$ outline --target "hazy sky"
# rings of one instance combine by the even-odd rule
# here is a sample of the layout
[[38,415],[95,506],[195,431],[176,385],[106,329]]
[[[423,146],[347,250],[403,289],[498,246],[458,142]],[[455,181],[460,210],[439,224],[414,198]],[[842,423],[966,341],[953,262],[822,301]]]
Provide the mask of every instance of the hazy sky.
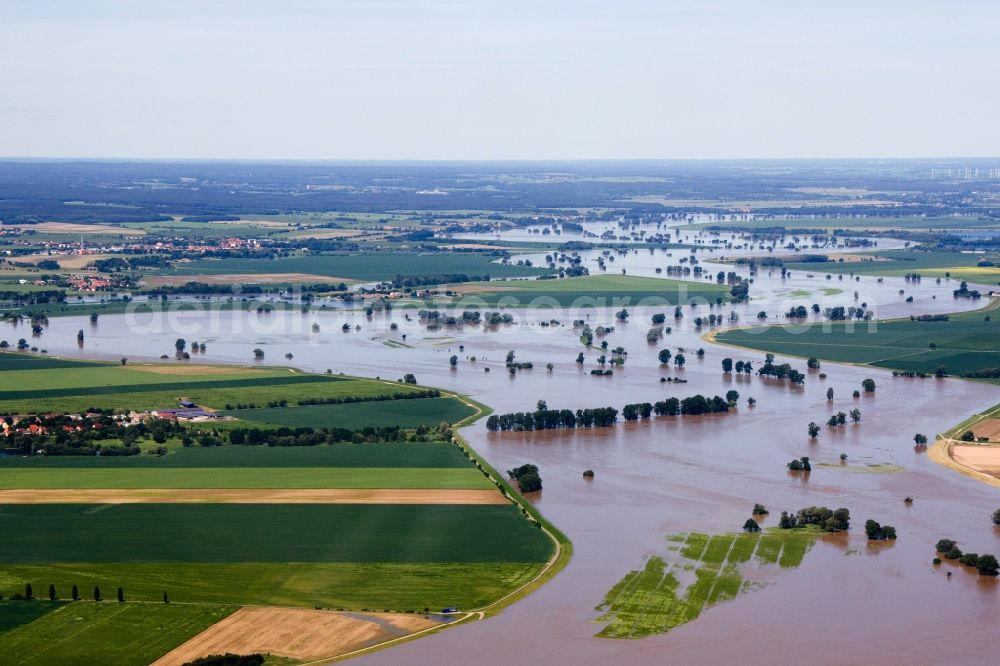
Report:
[[0,156],[195,158],[433,159],[999,156],[1000,4],[994,0],[941,1],[907,0],[731,0],[651,1],[321,0],[4,0],[0,5]]

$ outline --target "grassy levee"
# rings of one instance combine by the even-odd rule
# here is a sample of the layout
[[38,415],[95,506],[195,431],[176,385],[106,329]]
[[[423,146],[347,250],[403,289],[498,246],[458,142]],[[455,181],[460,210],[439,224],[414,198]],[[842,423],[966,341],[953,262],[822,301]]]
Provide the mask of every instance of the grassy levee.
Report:
[[459,299],[482,301],[485,305],[512,304],[543,307],[582,305],[621,307],[635,306],[643,302],[658,305],[674,305],[695,302],[714,302],[719,298],[729,301],[729,287],[706,281],[699,282],[623,275],[593,275],[565,279],[478,283],[468,283],[452,286],[460,294]]
[[897,319],[872,322],[819,322],[803,325],[784,325],[723,330],[712,335],[712,342],[792,356],[813,357],[830,361],[872,365],[892,369],[932,374],[942,365],[948,374],[961,375],[989,368],[1000,368],[1000,319],[994,319],[992,315],[1000,306],[1000,300],[996,300],[983,309],[949,315],[948,321],[924,321]]
[[[4,664],[11,666],[75,666],[79,664],[99,664],[111,666],[130,666],[150,663],[236,610],[237,606],[190,605],[104,602],[89,601],[58,605],[55,609],[32,622],[0,635],[0,650]],[[52,602],[44,601],[5,603],[47,605]],[[115,589],[101,590],[113,600]]]

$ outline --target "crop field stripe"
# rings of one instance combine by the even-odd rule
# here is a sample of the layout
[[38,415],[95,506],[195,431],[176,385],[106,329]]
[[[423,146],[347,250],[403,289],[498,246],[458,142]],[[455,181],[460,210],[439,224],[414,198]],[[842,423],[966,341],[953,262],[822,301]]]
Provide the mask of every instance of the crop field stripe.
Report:
[[[474,469],[470,461],[455,444],[448,442],[397,442],[351,443],[341,443],[303,447],[273,447],[257,445],[208,447],[185,447],[172,450],[164,456],[143,455],[133,456],[64,456],[0,457],[0,469],[30,469],[71,470],[84,468],[109,469],[155,468],[160,469],[203,468],[275,468],[274,472],[280,474],[280,468],[293,467],[321,469],[326,467],[343,468],[450,468]],[[0,485],[4,476],[0,474]]]
[[13,564],[0,567],[0,592],[6,597],[23,590],[29,581],[39,593],[54,583],[60,597],[67,598],[74,583],[86,597],[97,584],[106,595],[122,585],[129,601],[145,601],[160,605],[163,591],[167,591],[172,604],[205,603],[216,604],[344,607],[359,610],[364,608],[421,610],[426,606],[439,609],[451,605],[463,608],[479,607],[494,601],[505,592],[530,580],[541,569],[542,563],[489,562],[415,563],[303,563],[293,562],[205,563],[172,561],[163,563],[69,563]]
[[0,553],[0,563],[143,562],[546,562],[553,546],[544,533],[527,522],[513,505],[414,505],[232,504],[54,505],[0,505],[0,517],[5,527],[5,547]]
[[160,469],[149,467],[98,469],[91,468],[84,471],[72,468],[13,468],[5,470],[0,477],[0,489],[54,489],[61,488],[98,489],[102,488],[121,489],[157,488],[164,489],[205,489],[250,488],[267,489],[376,488],[397,489],[434,488],[471,489],[494,487],[490,481],[472,466],[460,468],[444,468],[284,467],[277,470],[265,467],[230,468],[222,467],[199,468],[193,467]]
[[103,395],[121,393],[128,393],[174,391],[189,391],[195,389],[216,389],[281,386],[327,382],[344,381],[334,377],[302,374],[285,377],[267,377],[223,380],[200,382],[192,379],[184,382],[174,382],[139,384],[121,384],[72,388],[55,388],[35,390],[0,391],[0,400],[24,400],[81,395]]
[[455,423],[475,414],[476,410],[453,397],[447,397],[388,400],[375,400],[340,404],[266,408],[251,410],[225,410],[219,413],[243,420],[281,426],[338,427],[357,429],[367,426],[389,426],[412,427],[420,425],[435,425],[442,422]]

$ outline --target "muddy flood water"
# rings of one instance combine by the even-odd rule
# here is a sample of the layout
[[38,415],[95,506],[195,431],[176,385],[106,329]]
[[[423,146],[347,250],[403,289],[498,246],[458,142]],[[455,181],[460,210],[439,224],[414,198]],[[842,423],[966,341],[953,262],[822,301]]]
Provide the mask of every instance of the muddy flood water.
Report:
[[[578,311],[511,309],[516,323],[488,331],[479,325],[430,331],[403,308],[369,318],[358,312],[218,312],[190,315],[102,316],[94,327],[83,317],[54,318],[37,344],[57,355],[151,360],[171,351],[176,337],[208,342],[208,352],[188,362],[251,363],[254,346],[266,350],[264,363],[395,379],[411,371],[422,384],[463,392],[501,412],[532,411],[540,398],[551,408],[597,407],[738,390],[740,406],[727,414],[699,417],[665,417],[603,429],[530,433],[487,433],[483,420],[462,431],[471,444],[501,471],[528,462],[538,465],[545,489],[532,500],[573,542],[574,556],[565,570],[537,591],[495,616],[357,659],[364,664],[472,664],[839,663],[996,663],[991,646],[1000,612],[1000,583],[959,565],[931,566],[937,539],[954,538],[965,551],[1000,553],[1000,534],[989,518],[1000,505],[999,491],[935,464],[914,447],[913,434],[933,435],[1000,400],[1000,386],[950,379],[894,378],[885,370],[827,363],[800,387],[759,377],[724,375],[719,364],[724,357],[761,363],[762,353],[708,344],[691,325],[692,311],[677,325],[668,307],[631,308],[628,323],[615,322],[615,306]],[[598,638],[597,606],[628,571],[642,568],[648,557],[666,553],[669,535],[695,531],[709,534],[739,531],[756,501],[772,511],[762,525],[775,526],[780,512],[815,505],[850,509],[851,532],[820,539],[797,567],[770,571],[764,585],[705,611],[697,619],[663,634],[635,640]],[[911,285],[898,278],[827,281],[819,269],[815,277],[759,274],[747,305],[697,308],[698,314],[739,312],[742,324],[756,323],[755,313],[764,308],[776,322],[791,304],[851,305],[855,289],[880,318],[959,310],[975,304],[952,299],[953,283]],[[574,318],[617,328],[604,339],[629,351],[627,362],[610,377],[591,376],[599,351],[584,349],[571,325]],[[854,408],[862,410],[862,421],[808,439],[805,425]],[[895,526],[900,537],[893,543],[868,544],[862,527],[868,518]],[[651,314],[664,311],[674,331],[653,346],[645,342]],[[650,254],[644,250],[617,260],[614,269],[641,275]],[[685,348],[685,368],[658,365],[657,350]],[[787,472],[786,462],[807,455],[815,465],[808,477]],[[535,367],[510,376],[503,365],[509,350]],[[869,376],[878,384],[875,394],[853,399],[852,392]],[[4,323],[0,338],[21,337]],[[778,357],[802,371],[805,360]],[[76,331],[87,331],[85,346],[77,348]],[[682,377],[688,383],[660,383],[660,377]],[[454,370],[447,363],[452,353],[461,359]],[[587,357],[582,367],[573,362],[580,351]],[[341,332],[343,322],[362,329]]]

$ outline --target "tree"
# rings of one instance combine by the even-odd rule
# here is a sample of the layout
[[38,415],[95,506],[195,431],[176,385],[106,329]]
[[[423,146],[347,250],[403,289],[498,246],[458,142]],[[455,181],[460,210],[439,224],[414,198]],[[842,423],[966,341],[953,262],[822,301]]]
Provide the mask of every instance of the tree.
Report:
[[127,364],[127,360],[129,360],[125,357],[123,357],[120,359],[120,363],[123,367],[124,366]]
[[253,354],[256,359],[261,359],[264,357],[265,353],[262,349],[258,348],[253,349]]
[[971,442],[975,442],[975,435],[972,430],[967,430],[963,432],[960,438],[962,441]]
[[769,513],[765,506],[759,503],[755,503],[754,508],[751,515],[768,515]]
[[50,584],[48,593],[50,601],[55,601],[57,597],[56,590],[54,584]]
[[540,478],[537,473],[529,472],[518,477],[518,484],[522,492],[534,492],[542,489],[542,484]]
[[1000,509],[995,510],[992,515],[992,520],[993,524],[998,525],[1000,525]]
[[812,369],[820,369],[820,363],[818,359],[814,357],[810,357],[807,361],[807,368]]
[[980,575],[991,576],[997,576],[1000,572],[1000,564],[995,556],[991,554],[984,554],[979,557],[976,566],[977,570]]
[[79,599],[79,593],[77,585],[73,584],[71,592],[71,596],[73,601],[78,601]]
[[30,583],[26,583],[25,587],[25,591],[24,595],[26,600],[33,600],[33,592],[32,587]]
[[98,319],[98,313],[94,312],[92,313],[91,313],[89,318],[91,323],[97,323]]
[[752,518],[748,518],[745,522],[743,528],[744,532],[753,533],[760,532],[760,526]]
[[946,553],[950,551],[955,548],[956,542],[952,540],[948,539],[940,539],[935,546],[935,551],[938,552]]
[[177,353],[184,353],[186,346],[186,341],[182,338],[178,338],[175,342],[175,349]]
[[731,405],[735,405],[738,401],[739,395],[738,391],[732,389],[726,392],[726,398],[727,402]]
[[928,439],[925,434],[916,433],[913,439],[916,445],[927,445]]
[[674,362],[678,367],[682,367],[685,365],[686,359],[684,355],[679,352],[674,358]]
[[456,367],[458,362],[458,356],[456,355],[452,355],[449,359],[449,363],[452,368]]
[[576,358],[576,363],[579,364],[583,364],[584,362],[584,355],[581,351]]
[[721,363],[722,367],[724,373],[731,373],[733,368],[733,360],[727,357],[723,359]]
[[852,422],[856,423],[860,422],[861,418],[861,413],[859,409],[856,408],[851,410],[849,414]]
[[77,339],[78,343],[83,343],[84,341],[84,330],[80,329],[77,334]]
[[544,399],[541,399],[537,401],[536,405],[537,411],[546,411],[548,410],[547,403]]
[[820,432],[820,427],[814,422],[810,422],[808,425],[808,431],[809,437],[815,439]]
[[834,397],[834,389],[830,386],[827,390],[826,395],[828,401],[832,401]]
[[125,601],[124,592],[122,587],[118,587],[117,592],[117,599],[119,603],[121,603]]
[[672,355],[668,349],[661,349],[658,354],[658,359],[661,365],[665,365],[669,363]]
[[166,591],[164,591],[163,593],[162,600],[163,598],[163,603],[167,604],[169,603],[169,599],[168,595]]
[[871,393],[875,392],[876,386],[874,380],[870,378],[866,378],[862,383],[863,390],[867,393]]
[[94,600],[98,602],[102,601],[101,593],[100,590],[99,586],[95,586],[93,594]]

